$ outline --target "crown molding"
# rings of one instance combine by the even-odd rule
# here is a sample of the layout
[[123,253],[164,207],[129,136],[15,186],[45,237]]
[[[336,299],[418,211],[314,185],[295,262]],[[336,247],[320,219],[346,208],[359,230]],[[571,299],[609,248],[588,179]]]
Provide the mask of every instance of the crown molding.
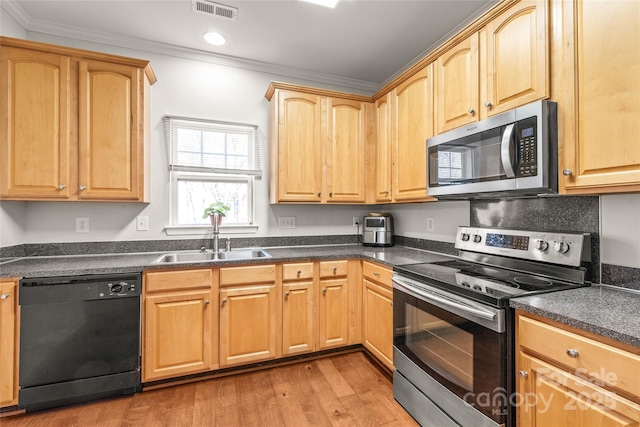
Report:
[[83,29],[76,27],[53,23],[49,21],[32,19],[14,0],[2,0],[0,6],[15,19],[29,33],[37,33],[102,44],[106,45],[179,58],[204,62],[225,66],[266,73],[287,78],[293,78],[340,87],[353,91],[358,91],[371,95],[380,89],[380,84],[366,81],[283,66],[275,64],[218,54],[202,50],[184,47],[142,39],[122,36],[116,34]]

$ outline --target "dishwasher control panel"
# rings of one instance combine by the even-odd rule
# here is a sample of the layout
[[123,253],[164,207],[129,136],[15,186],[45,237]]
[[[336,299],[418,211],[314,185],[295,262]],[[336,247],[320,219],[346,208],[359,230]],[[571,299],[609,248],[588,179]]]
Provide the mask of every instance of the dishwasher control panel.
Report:
[[136,290],[137,292],[138,283],[135,281],[116,281],[108,283],[109,292],[110,296],[127,296],[131,294],[137,295]]

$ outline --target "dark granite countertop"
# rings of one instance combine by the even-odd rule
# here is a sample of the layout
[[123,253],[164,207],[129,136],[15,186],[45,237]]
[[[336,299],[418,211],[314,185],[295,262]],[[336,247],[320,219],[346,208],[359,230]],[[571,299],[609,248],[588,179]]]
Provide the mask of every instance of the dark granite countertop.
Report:
[[303,260],[357,258],[367,259],[390,266],[450,259],[451,256],[423,250],[399,246],[389,247],[367,247],[356,244],[346,244],[344,245],[277,247],[264,248],[273,256],[269,258],[181,263],[153,263],[161,255],[172,251],[135,253],[51,256],[43,257],[26,257],[0,263],[0,277],[47,277],[92,274],[127,273],[153,269],[210,267],[232,265],[267,263]]
[[631,291],[615,286],[595,285],[590,287],[517,298],[510,300],[510,306],[552,320],[624,343],[640,347],[640,317],[637,312],[640,307],[640,292]]

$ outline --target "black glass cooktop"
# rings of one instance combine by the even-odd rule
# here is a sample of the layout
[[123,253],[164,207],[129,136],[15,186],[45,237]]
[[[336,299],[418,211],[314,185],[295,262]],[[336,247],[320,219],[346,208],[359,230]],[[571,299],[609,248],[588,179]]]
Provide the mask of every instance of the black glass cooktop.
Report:
[[417,281],[422,281],[431,285],[453,292],[464,295],[476,300],[487,302],[499,306],[507,306],[509,298],[537,293],[547,292],[584,286],[586,286],[569,282],[560,281],[541,276],[459,260],[413,264],[394,267],[394,271]]

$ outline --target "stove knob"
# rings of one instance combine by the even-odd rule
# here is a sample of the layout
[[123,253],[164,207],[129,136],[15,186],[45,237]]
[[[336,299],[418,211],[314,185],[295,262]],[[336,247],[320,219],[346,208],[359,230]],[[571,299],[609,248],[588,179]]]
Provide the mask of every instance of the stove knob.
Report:
[[470,237],[471,236],[467,233],[461,233],[460,237],[462,241],[469,241]]
[[482,236],[478,234],[474,234],[473,237],[473,242],[476,243],[480,243],[482,240]]
[[554,244],[554,250],[559,253],[566,253],[568,252],[570,248],[568,243],[556,241]]
[[473,288],[475,290],[482,290],[482,287],[479,285],[474,285]]
[[467,282],[463,282],[460,284],[466,287],[470,288],[470,284]]
[[547,241],[543,240],[537,240],[535,244],[535,248],[541,251],[545,251],[548,249],[549,245]]

